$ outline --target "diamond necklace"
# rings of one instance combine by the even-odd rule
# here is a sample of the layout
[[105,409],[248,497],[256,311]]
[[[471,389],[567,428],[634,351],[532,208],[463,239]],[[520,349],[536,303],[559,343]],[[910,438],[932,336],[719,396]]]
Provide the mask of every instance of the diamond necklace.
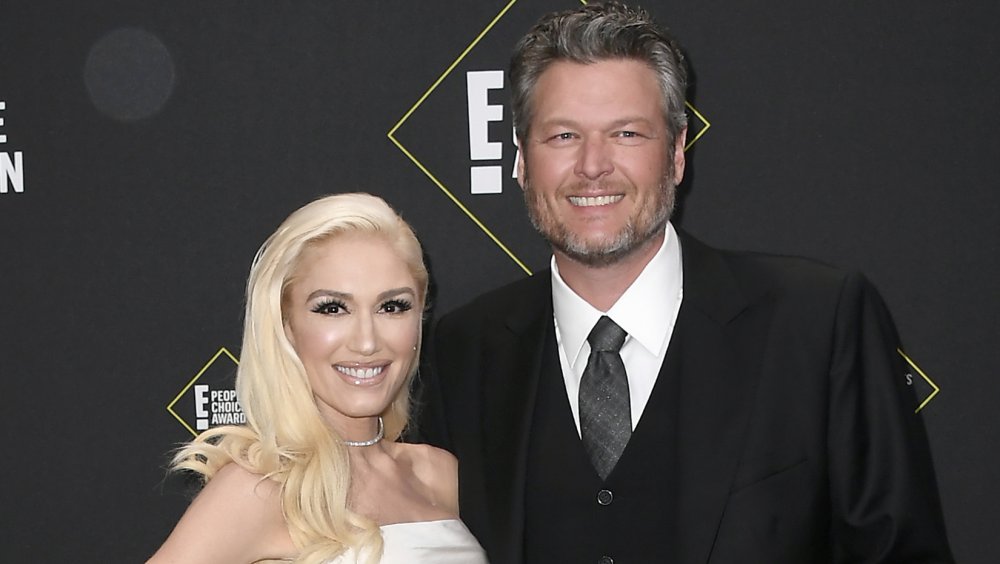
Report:
[[378,430],[375,436],[369,440],[359,441],[344,440],[343,444],[350,447],[365,447],[374,445],[383,439],[384,435],[384,427],[382,417],[378,416]]

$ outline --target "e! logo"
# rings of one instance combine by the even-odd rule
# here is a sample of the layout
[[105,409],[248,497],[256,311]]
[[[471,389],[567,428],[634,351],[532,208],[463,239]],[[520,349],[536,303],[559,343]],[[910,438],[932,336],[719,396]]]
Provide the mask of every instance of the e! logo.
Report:
[[[466,73],[467,83],[468,116],[469,132],[469,152],[471,161],[500,161],[503,157],[502,142],[489,140],[489,122],[503,122],[504,109],[502,105],[489,103],[489,90],[501,90],[504,85],[504,72],[494,71],[470,71]],[[503,182],[502,167],[499,163],[489,165],[473,165],[470,170],[470,194],[502,194]]]
[[[0,151],[0,190],[0,194],[6,194],[11,187],[15,193],[23,193],[24,189],[24,177],[23,154],[20,150],[12,152]],[[0,144],[7,144],[7,134],[0,133]],[[0,113],[0,131],[1,133],[4,125],[4,116]],[[0,100],[0,112],[6,110],[6,105],[5,101]]]

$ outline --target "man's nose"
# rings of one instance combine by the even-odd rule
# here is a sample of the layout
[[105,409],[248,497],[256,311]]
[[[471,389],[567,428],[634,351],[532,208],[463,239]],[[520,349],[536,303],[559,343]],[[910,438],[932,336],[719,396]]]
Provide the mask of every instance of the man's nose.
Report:
[[612,172],[614,168],[612,157],[612,148],[606,139],[596,138],[584,138],[581,144],[574,173],[590,180],[595,180]]

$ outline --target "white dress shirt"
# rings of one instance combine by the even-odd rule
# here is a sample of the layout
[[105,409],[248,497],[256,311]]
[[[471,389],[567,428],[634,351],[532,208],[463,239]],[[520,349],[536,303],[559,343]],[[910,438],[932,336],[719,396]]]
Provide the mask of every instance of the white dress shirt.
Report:
[[565,387],[578,433],[580,429],[578,394],[580,383],[590,352],[587,336],[601,316],[607,315],[628,334],[620,352],[627,373],[633,431],[639,421],[663,363],[683,296],[683,282],[680,246],[674,227],[668,221],[662,245],[634,282],[606,313],[596,309],[573,291],[561,278],[555,259],[551,258],[551,272],[555,330]]

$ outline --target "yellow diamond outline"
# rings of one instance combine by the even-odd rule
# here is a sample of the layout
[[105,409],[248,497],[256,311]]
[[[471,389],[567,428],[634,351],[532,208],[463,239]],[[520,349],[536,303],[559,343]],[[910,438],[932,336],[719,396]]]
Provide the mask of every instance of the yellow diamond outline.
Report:
[[[519,0],[510,0],[489,23],[416,101],[387,133],[389,140],[412,162],[477,226],[510,258],[527,274],[531,275],[532,271],[469,209],[395,137],[395,133],[451,73],[472,50],[513,6]],[[686,151],[711,128],[711,123],[691,104],[685,101],[685,106],[691,110],[704,125],[692,139],[684,146]],[[582,5],[587,1],[581,0]]]
[[698,132],[685,146],[684,150],[687,152],[694,144],[697,141],[706,133],[711,126],[711,124],[703,114],[702,114],[692,105],[689,102],[685,101],[685,106],[691,110],[699,120],[703,123],[703,127]]
[[166,407],[167,411],[185,427],[195,438],[199,433],[190,426],[173,408],[176,404],[195,383],[216,361],[220,356],[225,355],[236,365],[240,365],[238,359],[232,354],[228,350],[224,345],[213,356],[198,372]]
[[940,389],[931,378],[926,375],[915,362],[902,351],[902,349],[897,348],[897,351],[901,356],[933,389],[933,392],[927,396],[917,408],[914,413],[919,413],[940,391]]

